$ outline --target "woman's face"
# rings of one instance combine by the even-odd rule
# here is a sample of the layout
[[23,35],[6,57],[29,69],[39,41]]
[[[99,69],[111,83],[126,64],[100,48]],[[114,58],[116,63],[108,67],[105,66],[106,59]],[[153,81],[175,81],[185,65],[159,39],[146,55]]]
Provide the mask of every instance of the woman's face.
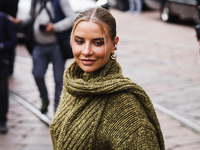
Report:
[[104,43],[104,36],[102,31],[100,27],[97,23],[86,21],[82,21],[77,24],[77,25],[73,33],[72,40],[72,48],[75,60],[79,66],[84,72],[89,73],[93,72],[101,68],[107,63],[109,59],[111,54],[114,53],[114,46],[117,45],[118,41],[118,37],[117,36],[113,42],[110,37],[107,26],[103,24],[104,31],[105,33],[106,43]]

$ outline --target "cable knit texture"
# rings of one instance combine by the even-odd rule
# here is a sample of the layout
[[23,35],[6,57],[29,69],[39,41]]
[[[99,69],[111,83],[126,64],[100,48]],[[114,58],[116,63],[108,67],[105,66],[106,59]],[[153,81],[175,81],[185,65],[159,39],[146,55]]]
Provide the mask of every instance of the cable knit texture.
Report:
[[119,65],[116,61],[110,59],[104,67],[97,71],[89,74],[82,71],[75,62],[71,64],[65,72],[63,89],[59,106],[54,118],[51,123],[50,128],[54,150],[157,150],[159,149],[164,150],[164,142],[158,119],[150,99],[143,89],[138,85],[122,75],[121,67]]

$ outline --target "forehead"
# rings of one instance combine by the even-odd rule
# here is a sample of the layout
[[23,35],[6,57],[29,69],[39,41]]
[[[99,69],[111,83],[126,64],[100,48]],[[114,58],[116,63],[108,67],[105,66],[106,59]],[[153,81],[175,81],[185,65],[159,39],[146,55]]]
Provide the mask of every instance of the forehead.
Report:
[[108,33],[108,28],[105,24],[89,21],[80,21],[76,26],[76,28],[74,30],[74,34],[83,34],[87,33],[87,35],[99,35],[103,36],[103,34],[104,32],[107,37]]

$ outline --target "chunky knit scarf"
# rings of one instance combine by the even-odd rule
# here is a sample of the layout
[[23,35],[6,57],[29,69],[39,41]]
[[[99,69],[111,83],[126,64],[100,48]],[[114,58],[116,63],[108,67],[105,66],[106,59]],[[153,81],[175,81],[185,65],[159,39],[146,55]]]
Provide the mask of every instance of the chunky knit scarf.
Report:
[[122,75],[121,67],[119,65],[116,61],[110,59],[108,63],[104,67],[97,71],[89,74],[83,72],[78,66],[76,62],[72,63],[69,67],[65,72],[64,77],[64,84],[60,102],[58,109],[52,122],[50,126],[50,130],[52,138],[54,150],[79,149],[85,149],[90,150],[95,148],[93,146],[95,134],[96,133],[103,114],[107,103],[108,103],[110,94],[114,94],[123,91],[127,91],[133,93],[137,98],[139,100],[145,111],[148,115],[149,119],[157,131],[158,135],[158,138],[161,149],[164,149],[164,145],[162,133],[160,127],[155,111],[153,107],[150,99],[142,88]]

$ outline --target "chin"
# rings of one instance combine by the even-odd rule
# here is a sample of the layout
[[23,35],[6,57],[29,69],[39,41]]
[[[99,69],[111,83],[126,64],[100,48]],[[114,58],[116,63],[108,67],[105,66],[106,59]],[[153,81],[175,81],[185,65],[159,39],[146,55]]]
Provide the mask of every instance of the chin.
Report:
[[90,65],[90,67],[88,66],[84,66],[80,68],[86,73],[91,73],[96,71],[97,70],[99,69],[92,68]]
[[97,70],[84,69],[85,70],[81,69],[86,73],[91,73],[95,71]]

